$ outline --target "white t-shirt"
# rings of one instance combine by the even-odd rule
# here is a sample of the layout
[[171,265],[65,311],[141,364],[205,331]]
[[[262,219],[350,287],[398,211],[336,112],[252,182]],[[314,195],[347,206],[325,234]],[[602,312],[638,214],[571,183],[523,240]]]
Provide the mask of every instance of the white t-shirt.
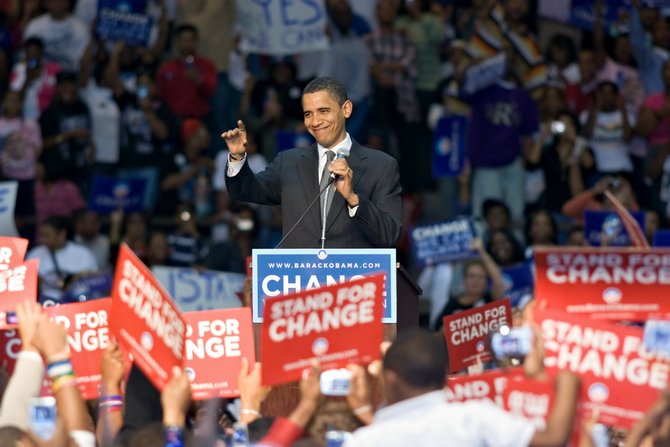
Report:
[[[589,144],[595,154],[596,169],[601,172],[610,173],[623,171],[632,172],[633,166],[629,154],[629,142],[624,140],[623,116],[620,110],[610,112],[598,112],[592,134],[589,140]],[[585,125],[589,117],[589,112],[585,111],[580,117],[581,125]],[[635,118],[632,114],[628,114],[628,122],[632,128],[635,124]]]
[[[58,250],[54,253],[61,275],[61,281],[66,276],[86,272],[94,272],[98,270],[97,262],[95,257],[89,249],[79,244],[68,241],[65,246]],[[39,245],[28,252],[26,259],[39,259],[39,265],[38,272],[39,276],[42,280],[42,295],[49,298],[58,299],[62,294],[59,282],[59,278],[53,257],[48,248],[44,245]]]
[[28,23],[24,35],[24,40],[30,37],[37,37],[41,38],[45,46],[45,59],[56,62],[65,70],[75,71],[79,68],[79,63],[90,40],[90,33],[88,28],[82,21],[75,17],[71,16],[59,21],[54,20],[49,14],[44,14],[35,18]]
[[489,401],[470,401],[463,403],[447,403],[444,391],[434,391],[412,399],[405,400],[381,409],[376,413],[372,424],[355,431],[351,439],[345,441],[344,447],[431,447],[444,445],[494,447],[527,446],[535,433],[535,429],[531,422],[506,412]]

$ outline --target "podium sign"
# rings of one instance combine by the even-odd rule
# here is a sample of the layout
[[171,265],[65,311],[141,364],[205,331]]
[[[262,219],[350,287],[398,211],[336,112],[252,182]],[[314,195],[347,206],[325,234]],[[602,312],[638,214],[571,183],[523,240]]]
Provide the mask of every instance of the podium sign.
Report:
[[396,249],[258,249],[252,252],[252,279],[253,297],[252,301],[253,323],[263,322],[263,303],[265,298],[295,293],[345,282],[372,274],[381,272],[385,274],[384,306],[383,323],[397,323],[396,269]]

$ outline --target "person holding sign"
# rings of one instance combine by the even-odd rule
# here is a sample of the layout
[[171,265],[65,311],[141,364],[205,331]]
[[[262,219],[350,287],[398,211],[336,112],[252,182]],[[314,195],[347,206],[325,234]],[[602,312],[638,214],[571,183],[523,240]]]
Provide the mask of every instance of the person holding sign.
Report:
[[[233,200],[282,206],[284,242],[282,248],[320,248],[323,235],[329,248],[383,248],[394,247],[400,237],[401,225],[401,190],[397,161],[382,152],[363,147],[347,134],[345,122],[352,114],[353,105],[340,81],[322,76],[310,82],[303,91],[302,102],[305,127],[316,140],[316,144],[304,149],[297,148],[280,153],[262,173],[254,174],[246,162],[247,131],[243,122],[239,120],[237,128],[221,133],[230,151],[226,172],[227,187]],[[324,175],[336,179],[330,188],[328,200],[324,200],[324,212],[316,205],[318,193],[325,190],[325,182],[319,182]],[[327,216],[326,225],[322,227],[323,215]]]
[[501,270],[491,256],[486,251],[480,239],[474,239],[471,247],[479,253],[480,258],[471,260],[466,262],[463,269],[463,292],[459,295],[450,297],[450,298],[435,322],[435,330],[441,330],[444,317],[461,311],[468,310],[499,299],[503,298],[505,287],[502,275]]

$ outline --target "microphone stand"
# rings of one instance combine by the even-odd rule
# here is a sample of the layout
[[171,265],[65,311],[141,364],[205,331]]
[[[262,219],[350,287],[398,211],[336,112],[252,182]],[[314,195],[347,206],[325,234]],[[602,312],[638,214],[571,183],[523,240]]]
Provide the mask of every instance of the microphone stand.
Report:
[[[303,213],[298,219],[294,225],[290,228],[275,247],[275,249],[280,248],[287,238],[291,235],[307,214],[319,200],[322,194],[327,191],[330,192],[330,188],[337,178],[331,177],[327,185],[322,189],[318,193],[311,202]],[[322,240],[322,249],[325,242],[325,219],[323,219]]]

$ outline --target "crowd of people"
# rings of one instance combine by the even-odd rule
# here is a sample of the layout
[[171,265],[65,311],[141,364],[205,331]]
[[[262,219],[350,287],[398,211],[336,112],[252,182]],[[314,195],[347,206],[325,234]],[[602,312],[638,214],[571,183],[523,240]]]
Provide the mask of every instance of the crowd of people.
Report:
[[[31,241],[27,259],[39,259],[39,302],[59,305],[81,300],[71,286],[88,278],[87,299],[107,296],[119,247],[125,243],[149,266],[162,265],[244,273],[252,248],[274,248],[308,205],[278,192],[279,177],[296,181],[292,148],[331,147],[314,132],[314,114],[322,112],[321,93],[325,90],[346,127],[348,149],[364,152],[371,162],[336,160],[341,207],[371,226],[358,234],[348,222],[331,228],[338,246],[393,246],[422,288],[429,308],[421,325],[439,331],[443,317],[506,297],[502,270],[532,262],[534,246],[586,246],[584,211],[612,209],[609,192],[627,209],[644,215],[644,231],[649,243],[670,218],[670,32],[668,11],[638,0],[615,22],[606,21],[607,1],[594,1],[594,29],[582,30],[563,24],[540,41],[538,3],[530,0],[325,0],[330,46],[322,51],[274,57],[241,52],[235,0],[147,0],[152,29],[146,47],[101,39],[96,32],[96,0],[0,0],[0,176],[18,184],[14,222],[20,234]],[[326,438],[358,429],[345,445],[474,445],[566,445],[574,419],[577,379],[567,372],[554,378],[557,398],[544,431],[484,403],[446,404],[442,391],[448,367],[443,335],[419,331],[401,335],[369,370],[351,364],[352,388],[347,399],[323,399],[318,388],[318,363],[302,378],[299,404],[287,418],[261,418],[261,405],[270,390],[260,386],[261,364],[240,373],[241,412],[225,401],[191,407],[188,378],[178,370],[161,394],[135,366],[126,380],[119,348],[114,342],[103,355],[101,400],[90,404],[96,427],[75,388],[63,332],[35,306],[18,309],[23,350],[3,396],[0,419],[0,446],[43,445],[28,429],[28,400],[38,392],[44,372],[51,378],[59,412],[56,441],[64,446],[69,435],[76,445],[228,445],[240,429],[257,445],[326,445]],[[413,226],[463,216],[471,217],[476,230],[475,259],[420,268],[413,266],[409,231]],[[143,211],[102,215],[89,207],[93,186],[100,177],[144,180]],[[465,159],[451,177],[435,177],[440,123],[455,116],[467,119]],[[647,435],[658,445],[668,439],[670,396],[664,393],[629,435],[625,445],[639,445]],[[475,67],[504,54],[500,79],[469,90]],[[273,189],[259,205],[233,200],[248,193],[249,179],[268,168],[263,177]],[[320,229],[304,226],[293,233],[286,246],[315,246]],[[354,183],[362,168],[387,183]],[[532,293],[515,303],[519,311],[532,299]],[[402,191],[402,211],[394,181],[397,174]],[[338,87],[317,82],[313,79],[337,79]],[[537,366],[542,349],[526,359]],[[604,246],[613,243],[605,233],[598,242]],[[243,132],[244,148],[232,140]]]

